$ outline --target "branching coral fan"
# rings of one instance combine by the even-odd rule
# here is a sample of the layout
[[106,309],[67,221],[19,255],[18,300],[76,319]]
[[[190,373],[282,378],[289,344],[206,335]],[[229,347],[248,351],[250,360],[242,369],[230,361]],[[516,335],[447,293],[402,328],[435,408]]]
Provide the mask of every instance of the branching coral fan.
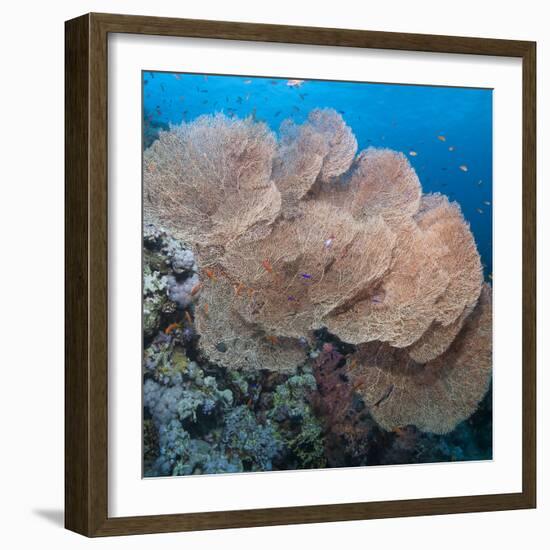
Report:
[[358,390],[382,427],[388,429],[407,424],[438,433],[448,431],[473,412],[486,391],[491,376],[490,289],[484,289],[480,259],[471,231],[458,206],[439,194],[423,194],[418,177],[403,154],[385,149],[368,148],[357,155],[357,140],[340,115],[331,109],[314,109],[303,125],[283,121],[278,138],[262,123],[215,114],[165,130],[144,154],[145,219],[167,227],[195,250],[201,282],[192,290],[201,348],[211,360],[229,368],[267,369],[292,372],[305,356],[305,342],[314,330],[324,327],[344,342],[359,346],[354,364]]
[[491,290],[488,285],[484,285],[476,307],[466,320],[462,329],[448,350],[435,359],[424,364],[416,363],[404,349],[395,348],[383,343],[376,342],[359,345],[357,352],[350,359],[348,374],[364,397],[366,403],[376,421],[383,427],[387,429],[414,424],[421,430],[440,434],[449,432],[461,421],[469,417],[476,408],[488,389],[491,372],[491,349],[492,329]]

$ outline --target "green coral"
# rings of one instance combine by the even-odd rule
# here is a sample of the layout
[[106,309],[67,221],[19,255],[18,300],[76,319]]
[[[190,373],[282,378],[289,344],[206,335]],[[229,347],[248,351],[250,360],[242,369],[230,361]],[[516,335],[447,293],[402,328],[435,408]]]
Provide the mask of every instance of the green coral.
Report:
[[222,472],[263,471],[285,468],[297,469],[325,467],[323,431],[309,404],[309,396],[316,387],[316,381],[309,371],[281,380],[277,386],[254,375],[232,371],[217,371],[217,377],[212,376],[194,361],[189,361],[184,352],[169,338],[161,338],[148,348],[146,355],[154,368],[149,371],[156,382],[150,380],[146,383],[145,402],[158,431],[157,459],[149,469],[152,475],[184,475]]
[[177,413],[180,420],[185,421],[197,422],[198,415],[212,415],[216,410],[224,411],[231,407],[233,403],[233,395],[230,389],[219,389],[215,378],[210,376],[204,376],[203,372],[195,362],[190,362],[186,364],[186,377],[188,381],[184,388],[180,399],[177,405]]
[[235,473],[243,471],[243,466],[238,457],[228,457],[219,449],[202,440],[188,439],[185,455],[177,461],[173,469],[172,475],[206,474],[227,473]]
[[326,460],[324,450],[323,431],[319,422],[313,413],[308,401],[309,394],[316,389],[316,381],[311,373],[307,372],[292,376],[284,383],[278,386],[274,392],[273,407],[268,413],[268,417],[279,423],[279,432],[285,445],[294,459],[297,468],[317,468],[326,466]]
[[178,385],[182,383],[184,375],[188,372],[189,366],[189,361],[183,349],[177,346],[174,340],[163,335],[156,339],[144,352],[144,360],[145,372],[151,375],[156,381],[166,385]]
[[143,329],[145,337],[152,337],[159,331],[161,319],[161,314],[163,306],[166,300],[167,299],[157,294],[155,295],[145,297],[143,304]]
[[[175,348],[172,353],[167,353],[162,355],[162,359],[157,365],[155,372],[155,377],[158,381],[166,383],[170,382],[172,384],[180,382],[188,369],[189,362],[186,356],[181,349]],[[173,341],[171,341],[167,348],[173,348]]]
[[167,267],[166,260],[162,253],[158,251],[154,251],[147,249],[149,248],[144,247],[143,252],[144,274],[146,269],[163,274],[168,273],[169,269]]
[[297,458],[300,468],[321,468],[326,467],[326,461],[323,440],[323,430],[317,420],[309,411],[304,418],[300,430],[296,436],[288,441],[288,446]]
[[159,331],[162,311],[167,301],[166,292],[166,278],[162,276],[156,271],[152,271],[149,265],[145,263],[143,275],[143,293],[144,297],[143,304],[143,329],[146,337],[152,337]]
[[230,369],[228,372],[228,376],[230,384],[243,396],[245,396],[248,394],[249,386],[247,379],[241,371],[237,370]]
[[166,277],[160,274],[160,272],[151,269],[150,265],[146,264],[145,263],[143,271],[143,292],[145,296],[155,294],[166,290],[167,286],[166,281]]
[[316,382],[314,376],[309,373],[291,376],[286,382],[278,386],[274,394],[273,410],[269,413],[275,418],[283,416],[301,418],[309,411],[309,407],[307,403],[307,397],[308,393],[316,389]]
[[275,428],[269,420],[263,425],[259,423],[253,413],[245,406],[241,405],[232,410],[227,416],[221,442],[231,457],[236,455],[253,471],[260,471],[271,470],[273,460],[282,449],[282,444]]

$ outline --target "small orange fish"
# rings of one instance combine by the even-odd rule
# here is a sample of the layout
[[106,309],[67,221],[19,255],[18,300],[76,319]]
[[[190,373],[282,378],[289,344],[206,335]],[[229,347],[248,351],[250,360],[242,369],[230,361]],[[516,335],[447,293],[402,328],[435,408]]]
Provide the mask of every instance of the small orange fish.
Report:
[[300,87],[304,84],[304,80],[295,79],[291,79],[287,81],[287,86],[292,87]]
[[191,292],[191,296],[195,296],[201,289],[203,285],[201,284],[203,283],[199,282],[192,288]]
[[192,324],[193,322],[192,318],[188,310],[186,310],[184,315],[186,320],[189,324]]
[[267,272],[272,273],[273,271],[273,269],[268,259],[264,259],[262,262],[262,265]]
[[343,249],[340,255],[340,259],[342,259],[346,257],[350,249],[351,245],[351,243],[348,243]]
[[266,336],[266,340],[268,340],[272,345],[276,345],[279,342],[277,337],[273,335],[268,335],[270,336]]
[[206,303],[204,305],[204,312],[207,316],[209,313],[209,305],[210,304]]
[[356,367],[357,369],[357,360],[353,359],[350,364],[348,368],[350,371],[355,369]]
[[205,272],[209,279],[216,281],[216,277],[214,272],[213,270],[209,268],[205,268]]
[[415,157],[417,156],[417,152],[413,150],[411,150],[410,152],[409,150],[409,154],[411,157]]
[[459,168],[461,171],[466,172],[468,171],[468,169],[467,165],[460,165]]
[[438,135],[437,137],[440,141],[445,142],[446,140],[445,136],[443,135]]
[[244,286],[242,282],[237,285],[234,285],[235,296],[239,296],[241,292],[244,287]]
[[164,332],[168,335],[172,333],[175,329],[179,328],[179,323],[176,322],[171,324],[167,327],[166,328]]

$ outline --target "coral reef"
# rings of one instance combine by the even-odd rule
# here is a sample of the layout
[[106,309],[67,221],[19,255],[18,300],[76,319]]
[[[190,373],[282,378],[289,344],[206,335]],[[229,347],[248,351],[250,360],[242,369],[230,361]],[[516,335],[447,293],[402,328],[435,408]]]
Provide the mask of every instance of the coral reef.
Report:
[[143,231],[143,324],[144,337],[147,343],[157,337],[160,327],[164,326],[169,332],[180,333],[185,331],[189,337],[189,331],[193,330],[188,321],[186,329],[183,325],[183,310],[192,304],[192,291],[199,281],[195,259],[192,251],[159,226],[151,224],[145,224]]
[[251,371],[242,372],[217,368],[201,367],[195,362],[187,360],[179,346],[171,336],[167,340],[155,341],[146,351],[146,363],[144,389],[144,456],[146,476],[184,475],[281,469],[323,467],[325,463],[322,430],[309,405],[308,396],[316,388],[315,379],[308,373],[283,376],[274,382],[268,370],[259,375]]
[[[384,460],[371,449],[391,444],[396,456],[418,451],[417,433],[447,434],[475,413],[491,382],[491,288],[484,284],[480,258],[472,233],[458,205],[439,194],[423,194],[419,179],[403,153],[371,147],[357,154],[357,140],[340,115],[331,109],[315,109],[301,126],[287,119],[277,136],[255,118],[239,119],[217,114],[165,129],[144,153],[144,293],[145,377],[144,396],[151,449],[158,449],[158,459],[151,462],[151,472],[207,473],[211,471],[235,471],[365,464]],[[337,346],[330,349],[314,339],[318,330],[326,330]]]
[[[241,344],[260,342],[267,348],[274,345],[266,340],[258,340],[252,331],[250,339],[233,341],[227,331],[222,332],[212,351],[206,357],[204,344],[198,349],[195,325],[211,321],[193,295],[191,300],[180,301],[169,291],[169,280],[174,277],[180,285],[196,284],[197,271],[191,254],[166,231],[148,224],[144,236],[144,309],[150,296],[156,297],[164,306],[158,308],[153,331],[147,331],[144,350],[143,370],[144,378],[143,398],[144,408],[144,468],[146,476],[184,475],[294,468],[307,468],[325,466],[322,430],[309,405],[308,394],[315,389],[315,381],[311,374],[280,374],[274,379],[271,370],[262,369],[262,349],[240,349]],[[215,353],[232,357],[236,362],[246,356],[255,368],[225,369],[214,362]],[[307,348],[300,343],[299,355],[292,360],[305,362]],[[214,274],[211,279],[206,276],[205,287],[211,280],[214,289],[223,288],[223,279],[214,283]],[[266,360],[273,360],[278,355],[264,351]],[[212,314],[224,309],[213,303]],[[185,258],[184,265],[174,258]],[[283,354],[287,351],[284,345],[279,348]],[[283,362],[291,361],[283,356]]]

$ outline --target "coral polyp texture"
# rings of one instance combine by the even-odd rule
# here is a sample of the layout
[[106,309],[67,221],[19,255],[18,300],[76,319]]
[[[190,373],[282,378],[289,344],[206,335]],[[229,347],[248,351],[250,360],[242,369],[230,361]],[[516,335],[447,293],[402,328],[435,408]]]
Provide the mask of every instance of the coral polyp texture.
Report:
[[[409,427],[435,434],[446,434],[475,412],[490,386],[491,374],[491,287],[484,281],[481,260],[470,227],[457,203],[438,193],[423,193],[420,180],[404,153],[373,146],[358,152],[357,139],[341,114],[331,109],[313,109],[301,124],[285,119],[277,135],[255,117],[241,119],[220,114],[208,115],[164,129],[144,153],[144,218],[152,227],[163,227],[184,249],[163,243],[163,254],[176,258],[186,275],[148,271],[147,336],[154,335],[169,301],[187,316],[165,329],[177,335],[189,330],[200,359],[246,377],[265,370],[269,376],[298,376],[309,360],[320,330],[347,349],[347,357],[326,347],[323,365],[330,364],[330,371],[316,373],[324,402],[315,401],[324,418],[333,418],[328,429],[337,442],[341,436],[357,446],[348,453],[352,457],[373,444],[357,441],[375,425],[388,431]],[[188,389],[164,393],[157,373],[146,386],[153,421],[182,419],[182,403]],[[334,411],[344,410],[348,403],[333,404],[327,389],[333,387],[350,402],[359,396],[371,417],[349,431],[340,417],[334,429]],[[189,407],[193,414],[211,398],[219,415],[231,405],[214,383],[207,391],[202,381],[200,399]],[[271,420],[258,428],[245,407],[230,421],[243,423],[267,438],[274,428]],[[284,446],[279,440],[263,446],[253,464],[275,462]],[[177,426],[162,431],[160,440],[189,447],[193,440]],[[227,471],[242,469],[242,458],[232,453],[223,463]],[[226,429],[216,451],[237,446]],[[416,441],[414,429],[407,429],[407,441]],[[159,459],[156,468],[166,471],[165,462]],[[204,457],[201,468],[208,470],[210,462]]]

